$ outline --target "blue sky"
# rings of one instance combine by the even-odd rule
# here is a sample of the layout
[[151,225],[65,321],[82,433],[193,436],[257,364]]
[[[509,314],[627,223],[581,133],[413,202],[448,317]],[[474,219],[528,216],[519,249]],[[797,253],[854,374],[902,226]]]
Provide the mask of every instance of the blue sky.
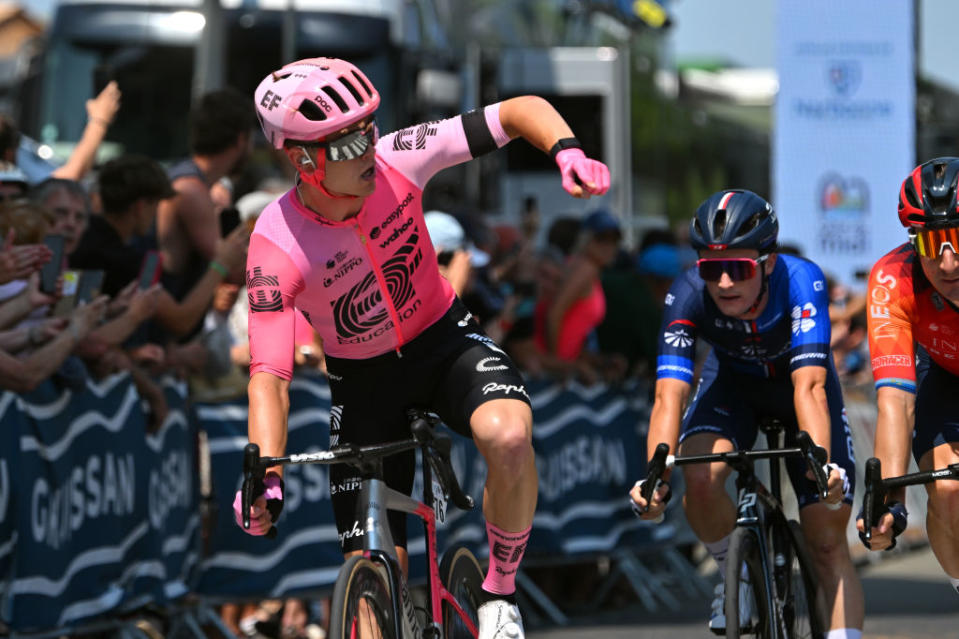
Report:
[[[775,65],[775,15],[777,2],[770,0],[673,0],[671,6],[677,21],[670,39],[677,59],[696,57],[723,58],[743,66],[771,67]],[[959,24],[959,3],[955,0],[922,0],[920,19],[920,63],[923,74],[959,90],[959,65],[955,64],[955,25]],[[19,0],[33,15],[48,16],[56,0]],[[935,65],[936,60],[943,60],[944,64]]]

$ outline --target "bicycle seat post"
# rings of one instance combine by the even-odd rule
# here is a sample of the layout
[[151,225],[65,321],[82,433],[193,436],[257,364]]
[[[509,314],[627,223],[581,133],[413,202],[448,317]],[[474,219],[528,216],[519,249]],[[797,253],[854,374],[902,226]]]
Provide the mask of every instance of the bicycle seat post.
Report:
[[[784,428],[782,422],[774,418],[763,418],[759,424],[759,428],[766,436],[768,449],[777,449],[781,447],[782,443],[782,435]],[[779,459],[774,458],[769,460],[770,483],[770,490],[774,497],[781,503],[780,463]]]

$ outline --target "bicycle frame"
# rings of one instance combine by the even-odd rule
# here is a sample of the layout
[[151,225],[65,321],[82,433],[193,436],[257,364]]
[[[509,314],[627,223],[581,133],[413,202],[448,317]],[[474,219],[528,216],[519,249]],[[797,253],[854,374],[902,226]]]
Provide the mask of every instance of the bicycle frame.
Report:
[[[450,604],[475,637],[478,633],[477,628],[456,600],[445,588],[440,577],[436,541],[436,514],[433,508],[405,494],[388,487],[383,480],[373,478],[362,481],[358,503],[358,514],[363,514],[365,523],[364,555],[384,565],[393,591],[401,594],[403,611],[397,597],[393,597],[394,619],[403,621],[405,632],[397,636],[412,637],[423,637],[423,631],[415,614],[405,579],[400,568],[395,544],[388,526],[387,511],[392,510],[406,512],[422,519],[425,527],[428,570],[427,583],[429,589],[432,625],[436,637],[441,636],[440,625],[443,601]],[[432,502],[432,491],[424,459],[424,500]]]

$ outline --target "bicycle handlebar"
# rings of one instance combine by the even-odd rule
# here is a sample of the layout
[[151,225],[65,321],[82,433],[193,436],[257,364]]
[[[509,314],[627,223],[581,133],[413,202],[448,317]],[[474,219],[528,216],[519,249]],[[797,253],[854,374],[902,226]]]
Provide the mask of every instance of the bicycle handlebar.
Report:
[[[672,465],[676,466],[703,463],[724,462],[738,469],[748,460],[757,459],[775,459],[794,456],[802,456],[813,473],[818,490],[823,500],[828,494],[828,480],[823,468],[828,457],[824,448],[814,444],[806,431],[799,431],[797,438],[798,447],[761,450],[738,450],[726,452],[697,455],[679,456],[672,458]],[[669,447],[666,443],[659,443],[648,464],[647,479],[641,488],[641,495],[649,502],[656,484],[666,467]]]
[[[248,530],[250,526],[250,509],[252,505],[255,482],[263,480],[267,468],[283,465],[320,464],[329,465],[339,463],[359,465],[420,447],[424,455],[424,463],[430,463],[444,489],[448,491],[452,502],[461,510],[471,510],[475,504],[473,498],[463,491],[452,467],[450,455],[452,441],[448,435],[436,434],[434,426],[439,421],[418,410],[410,410],[408,414],[413,439],[364,446],[346,445],[312,453],[294,454],[279,457],[261,456],[259,446],[254,443],[247,444],[243,451],[242,518],[243,527]],[[265,536],[272,538],[276,536],[276,528],[272,527]]]
[[881,461],[877,458],[873,457],[867,460],[865,468],[865,489],[863,505],[864,536],[867,542],[872,540],[872,528],[877,527],[884,507],[887,494],[892,489],[914,485],[923,484],[942,479],[954,479],[959,480],[959,463],[950,464],[944,468],[907,474],[883,479],[881,472]]

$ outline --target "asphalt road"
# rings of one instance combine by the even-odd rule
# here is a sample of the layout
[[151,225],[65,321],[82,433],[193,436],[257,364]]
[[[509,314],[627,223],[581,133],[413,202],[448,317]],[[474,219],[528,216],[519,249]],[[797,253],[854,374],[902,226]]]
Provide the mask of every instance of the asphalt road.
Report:
[[[923,547],[892,556],[877,563],[864,566],[860,571],[865,593],[866,613],[864,636],[873,639],[923,639],[959,637],[959,595],[953,592],[930,550]],[[552,625],[541,618],[538,625],[535,619],[527,635],[530,639],[624,639],[628,638],[707,639],[714,636],[705,628],[711,597],[701,594],[694,596],[675,589],[681,608],[675,612],[666,610],[648,611],[634,598],[632,602],[625,601],[615,609],[571,614],[567,626]]]

